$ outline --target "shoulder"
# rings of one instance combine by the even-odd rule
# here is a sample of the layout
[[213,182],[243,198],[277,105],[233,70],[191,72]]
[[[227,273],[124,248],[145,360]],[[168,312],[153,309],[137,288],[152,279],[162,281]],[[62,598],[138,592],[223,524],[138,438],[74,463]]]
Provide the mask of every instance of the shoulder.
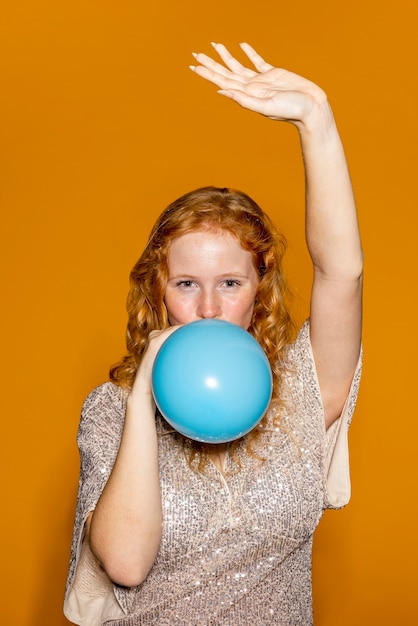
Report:
[[111,382],[107,382],[93,389],[89,394],[84,401],[82,409],[82,415],[85,415],[93,411],[98,408],[113,407],[124,407],[128,395],[128,391],[119,387]]
[[315,362],[310,339],[310,324],[309,319],[304,322],[299,331],[295,340],[287,346],[284,352],[282,363],[283,379],[282,394],[285,400],[292,398],[293,401],[303,405],[305,408],[309,407],[309,411],[315,410],[321,413],[323,409],[321,396]]
[[282,361],[285,368],[299,369],[302,364],[314,365],[313,355],[310,338],[310,323],[308,318],[303,324],[299,330],[294,341],[292,342],[285,348]]
[[128,391],[117,386],[111,382],[107,382],[93,389],[89,394],[83,403],[78,433],[79,444],[81,440],[88,440],[95,434],[101,433],[101,436],[113,437],[119,434],[122,430],[125,414]]

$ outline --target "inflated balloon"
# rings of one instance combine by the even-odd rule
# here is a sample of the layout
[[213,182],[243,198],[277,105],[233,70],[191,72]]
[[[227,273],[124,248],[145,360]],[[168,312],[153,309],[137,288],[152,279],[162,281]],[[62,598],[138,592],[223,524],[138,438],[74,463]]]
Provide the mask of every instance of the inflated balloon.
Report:
[[207,319],[194,322],[181,327],[170,335],[161,347],[154,362],[152,381],[154,399],[160,412],[173,428],[191,439],[207,443],[219,443],[231,441],[245,435],[259,423],[266,411],[272,395],[272,372],[267,358],[259,343],[246,331],[237,325],[221,320]]

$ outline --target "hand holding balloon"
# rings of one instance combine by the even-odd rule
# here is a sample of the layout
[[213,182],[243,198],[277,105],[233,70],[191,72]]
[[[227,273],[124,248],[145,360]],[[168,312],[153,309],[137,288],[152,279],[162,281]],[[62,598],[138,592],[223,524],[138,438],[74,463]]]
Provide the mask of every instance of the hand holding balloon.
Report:
[[181,327],[170,335],[160,349],[155,360],[152,375],[152,386],[156,405],[165,419],[178,431],[189,438],[206,443],[221,443],[231,441],[245,435],[257,425],[267,410],[272,395],[272,376],[268,359],[257,341],[246,331],[237,325],[222,320],[210,319],[193,322]]

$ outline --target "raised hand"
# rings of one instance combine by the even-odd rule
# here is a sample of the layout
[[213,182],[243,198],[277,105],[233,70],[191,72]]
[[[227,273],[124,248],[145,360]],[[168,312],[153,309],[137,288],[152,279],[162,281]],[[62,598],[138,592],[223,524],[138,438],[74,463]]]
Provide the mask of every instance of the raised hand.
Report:
[[266,62],[247,42],[239,45],[251,62],[255,69],[247,68],[234,58],[223,44],[217,43],[211,43],[225,65],[219,63],[203,53],[193,54],[198,64],[190,67],[195,73],[218,86],[221,93],[235,101],[243,107],[261,114],[274,120],[289,121],[297,125],[306,121],[311,113],[327,104],[326,94],[314,83],[296,74],[284,69],[277,68]]

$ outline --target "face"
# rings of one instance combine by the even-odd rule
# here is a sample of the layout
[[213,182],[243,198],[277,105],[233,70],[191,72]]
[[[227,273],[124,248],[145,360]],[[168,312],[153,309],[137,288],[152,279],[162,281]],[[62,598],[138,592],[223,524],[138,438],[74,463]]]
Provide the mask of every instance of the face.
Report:
[[165,301],[170,325],[180,325],[207,318],[214,318],[230,321],[247,330],[251,322],[259,278],[250,252],[243,249],[236,238],[226,232],[214,232],[199,231],[189,233],[177,238],[171,243],[168,254],[168,281],[165,294]]

